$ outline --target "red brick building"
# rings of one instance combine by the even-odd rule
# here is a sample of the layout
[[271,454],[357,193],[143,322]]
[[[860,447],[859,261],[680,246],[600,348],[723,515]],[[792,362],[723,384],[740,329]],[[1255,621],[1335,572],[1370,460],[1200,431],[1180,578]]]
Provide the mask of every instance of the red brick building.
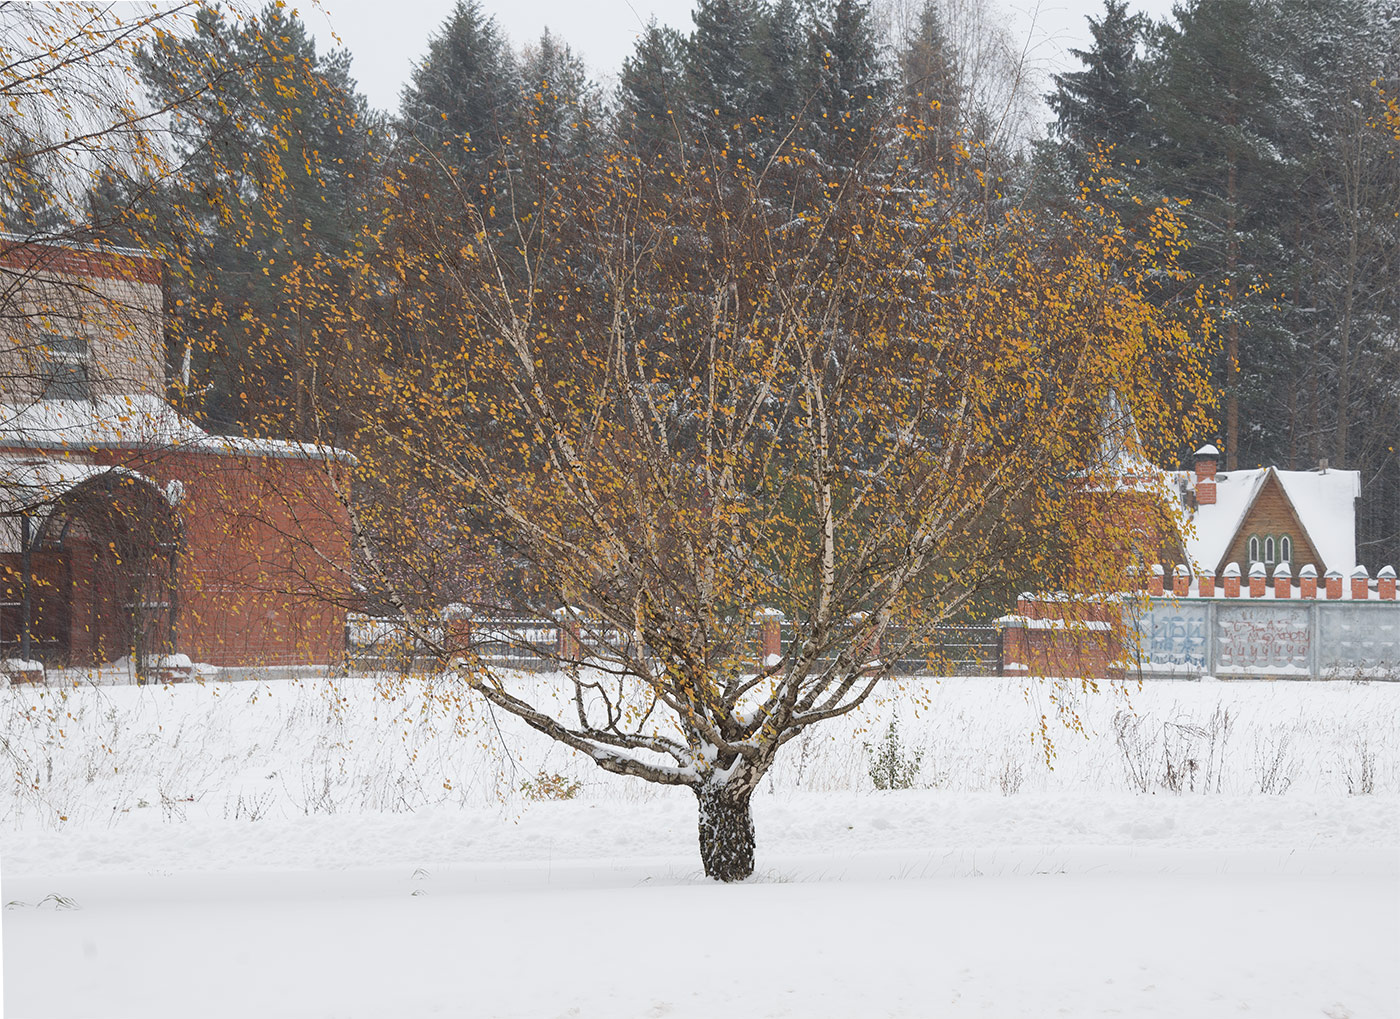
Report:
[[42,659],[49,666],[86,666],[125,658],[177,654],[218,666],[329,664],[343,655],[345,606],[349,591],[349,525],[340,497],[351,458],[338,450],[285,441],[210,435],[164,402],[161,266],[139,251],[96,252],[28,246],[0,247],[0,286],[6,307],[0,371],[0,656]]

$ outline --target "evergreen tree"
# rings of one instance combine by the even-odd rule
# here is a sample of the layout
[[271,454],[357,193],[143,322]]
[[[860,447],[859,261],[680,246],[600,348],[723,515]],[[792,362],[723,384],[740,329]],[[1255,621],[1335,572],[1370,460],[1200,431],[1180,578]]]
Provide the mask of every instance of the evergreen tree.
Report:
[[[374,124],[351,76],[348,53],[320,54],[301,20],[278,5],[270,5],[258,16],[234,26],[213,8],[200,11],[192,34],[160,34],[138,57],[141,74],[157,103],[189,93],[189,82],[217,73],[220,87],[183,104],[170,133],[195,190],[169,194],[150,181],[108,179],[89,197],[93,221],[111,241],[133,239],[162,251],[171,274],[173,308],[166,325],[178,396],[202,394],[199,408],[214,428],[248,429],[275,413],[289,432],[311,434],[317,381],[332,366],[314,362],[322,324],[303,319],[287,291],[307,283],[307,272],[322,274],[358,242],[374,156],[370,144]],[[131,210],[122,223],[111,222],[111,209]]]
[[685,84],[690,125],[700,141],[716,152],[727,152],[732,156],[748,152],[762,131],[754,119],[760,107],[758,100],[767,71],[760,49],[762,10],[758,0],[699,0],[692,14],[695,27],[684,46]]
[[684,41],[674,29],[662,26],[653,17],[639,39],[632,55],[623,61],[619,85],[619,130],[646,156],[651,156],[676,143],[683,134],[687,107],[682,89],[682,56]]
[[27,148],[19,147],[3,159],[7,165],[16,169],[5,175],[0,191],[0,230],[21,238],[52,239],[67,233],[71,228],[70,218],[58,202],[58,196],[34,174],[26,171],[35,166],[36,161]]
[[1126,0],[1105,0],[1105,9],[1101,18],[1087,18],[1093,43],[1089,49],[1069,51],[1085,66],[1081,70],[1055,75],[1055,90],[1046,99],[1058,118],[1052,126],[1061,156],[1074,183],[1086,181],[1099,148],[1110,145],[1114,148],[1113,163],[1120,171],[1135,167],[1143,148],[1148,106],[1141,87],[1142,69],[1138,51],[1147,24],[1144,15],[1129,14]]
[[481,163],[490,163],[496,156],[503,137],[508,131],[521,93],[514,58],[493,17],[485,16],[477,0],[458,0],[452,12],[429,42],[426,55],[414,69],[400,99],[399,131],[404,137],[413,139],[451,169],[477,168],[470,176],[479,176]]
[[1395,454],[1395,421],[1400,420],[1400,357],[1393,339],[1400,331],[1400,224],[1393,211],[1400,207],[1400,163],[1387,136],[1376,127],[1383,107],[1373,80],[1400,67],[1400,2],[1391,0],[1281,0],[1272,9],[1269,46],[1278,55],[1283,149],[1293,170],[1276,207],[1285,255],[1275,273],[1291,371],[1275,372],[1272,404],[1280,409],[1269,422],[1275,446],[1292,466],[1309,467],[1325,456],[1335,466],[1360,469],[1365,480],[1358,515],[1359,556],[1366,562],[1388,562],[1400,557],[1400,466]]
[[520,122],[516,130],[520,144],[529,146],[535,158],[553,161],[580,156],[585,153],[599,116],[597,95],[583,62],[566,43],[556,37],[546,28],[537,44],[524,52],[520,67],[523,93],[515,113]]
[[1154,117],[1150,171],[1162,193],[1190,202],[1185,207],[1193,242],[1186,261],[1198,277],[1216,283],[1225,349],[1217,375],[1223,395],[1226,469],[1268,458],[1248,424],[1263,412],[1273,360],[1269,349],[1277,339],[1265,266],[1280,248],[1273,213],[1279,195],[1286,194],[1286,164],[1277,146],[1279,114],[1277,84],[1264,42],[1268,13],[1262,0],[1214,0],[1176,7],[1173,21],[1160,26],[1155,41],[1155,80],[1148,94]]
[[760,118],[770,140],[769,145],[775,144],[792,131],[809,108],[812,95],[811,71],[807,59],[804,20],[794,0],[778,0],[763,9],[758,43],[759,55],[764,73],[755,97],[755,115]]
[[919,165],[947,169],[960,132],[964,101],[956,54],[948,37],[936,0],[926,0],[900,43],[897,56],[904,115],[909,124],[914,161]]
[[814,98],[809,119],[814,126],[813,148],[833,167],[850,168],[874,141],[875,128],[887,110],[889,83],[880,64],[878,44],[871,18],[869,3],[864,0],[835,0],[815,17],[810,38],[812,74],[815,80]]

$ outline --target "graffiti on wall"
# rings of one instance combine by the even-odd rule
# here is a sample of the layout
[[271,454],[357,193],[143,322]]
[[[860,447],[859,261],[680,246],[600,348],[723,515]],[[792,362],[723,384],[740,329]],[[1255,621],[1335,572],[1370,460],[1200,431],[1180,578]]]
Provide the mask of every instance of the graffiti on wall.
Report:
[[1216,618],[1216,671],[1226,673],[1234,671],[1307,673],[1311,634],[1307,609],[1276,604],[1221,606]]
[[1208,633],[1207,612],[1204,606],[1177,607],[1168,605],[1156,605],[1145,620],[1148,625],[1142,629],[1142,644],[1147,662],[1156,665],[1205,669]]

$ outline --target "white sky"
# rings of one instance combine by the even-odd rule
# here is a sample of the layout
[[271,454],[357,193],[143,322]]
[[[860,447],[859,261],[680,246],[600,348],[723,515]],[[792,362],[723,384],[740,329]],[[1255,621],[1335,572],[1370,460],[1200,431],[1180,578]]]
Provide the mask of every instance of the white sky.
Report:
[[[390,5],[378,0],[321,0],[322,10],[303,5],[301,14],[323,48],[333,45],[332,29],[353,55],[353,71],[372,106],[390,111],[397,109],[399,91],[415,63],[425,53],[428,38],[449,15],[454,0],[404,0]],[[687,33],[694,0],[483,0],[483,8],[494,16],[516,47],[537,39],[545,27],[569,43],[585,59],[601,81],[615,75],[650,17]],[[1078,66],[1066,51],[1088,45],[1087,15],[1101,16],[1103,0],[986,0],[1004,10],[1011,27],[1026,41],[1034,62],[1048,73]],[[1169,13],[1172,0],[1137,0],[1131,7],[1159,18]]]

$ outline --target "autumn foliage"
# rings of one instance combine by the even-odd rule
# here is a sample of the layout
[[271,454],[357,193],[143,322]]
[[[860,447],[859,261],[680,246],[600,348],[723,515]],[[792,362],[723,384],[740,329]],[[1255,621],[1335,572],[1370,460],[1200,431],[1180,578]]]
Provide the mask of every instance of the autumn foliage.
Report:
[[[1165,310],[1151,299],[1161,280],[1179,281],[1180,224],[1168,207],[1153,211],[1144,240],[1130,241],[1112,215],[1090,204],[1051,220],[1018,207],[988,182],[986,201],[953,200],[940,179],[888,171],[831,173],[798,148],[784,147],[764,166],[730,153],[691,159],[643,158],[623,146],[585,164],[533,174],[528,206],[479,208],[470,198],[384,221],[386,246],[355,267],[356,339],[370,354],[337,403],[361,411],[355,442],[365,480],[382,497],[354,508],[363,558],[400,613],[421,612],[425,593],[393,582],[426,576],[442,548],[396,526],[409,512],[426,527],[512,568],[509,579],[479,588],[477,608],[556,613],[588,649],[587,667],[569,661],[577,710],[561,717],[516,696],[509,681],[474,656],[470,637],[421,636],[473,690],[612,771],[692,788],[701,802],[701,850],[708,874],[730,880],[753,869],[748,797],[782,745],[807,726],[859,707],[897,658],[937,624],[999,603],[1020,585],[1038,584],[1082,596],[1123,588],[1126,566],[1157,551],[1136,518],[1095,497],[1121,482],[1102,440],[1107,408],[1130,407],[1149,444],[1170,446],[1203,427],[1208,332],[1199,316]],[[787,655],[759,661],[749,632],[761,609],[780,609],[796,632]],[[495,191],[518,171],[502,164]]]

